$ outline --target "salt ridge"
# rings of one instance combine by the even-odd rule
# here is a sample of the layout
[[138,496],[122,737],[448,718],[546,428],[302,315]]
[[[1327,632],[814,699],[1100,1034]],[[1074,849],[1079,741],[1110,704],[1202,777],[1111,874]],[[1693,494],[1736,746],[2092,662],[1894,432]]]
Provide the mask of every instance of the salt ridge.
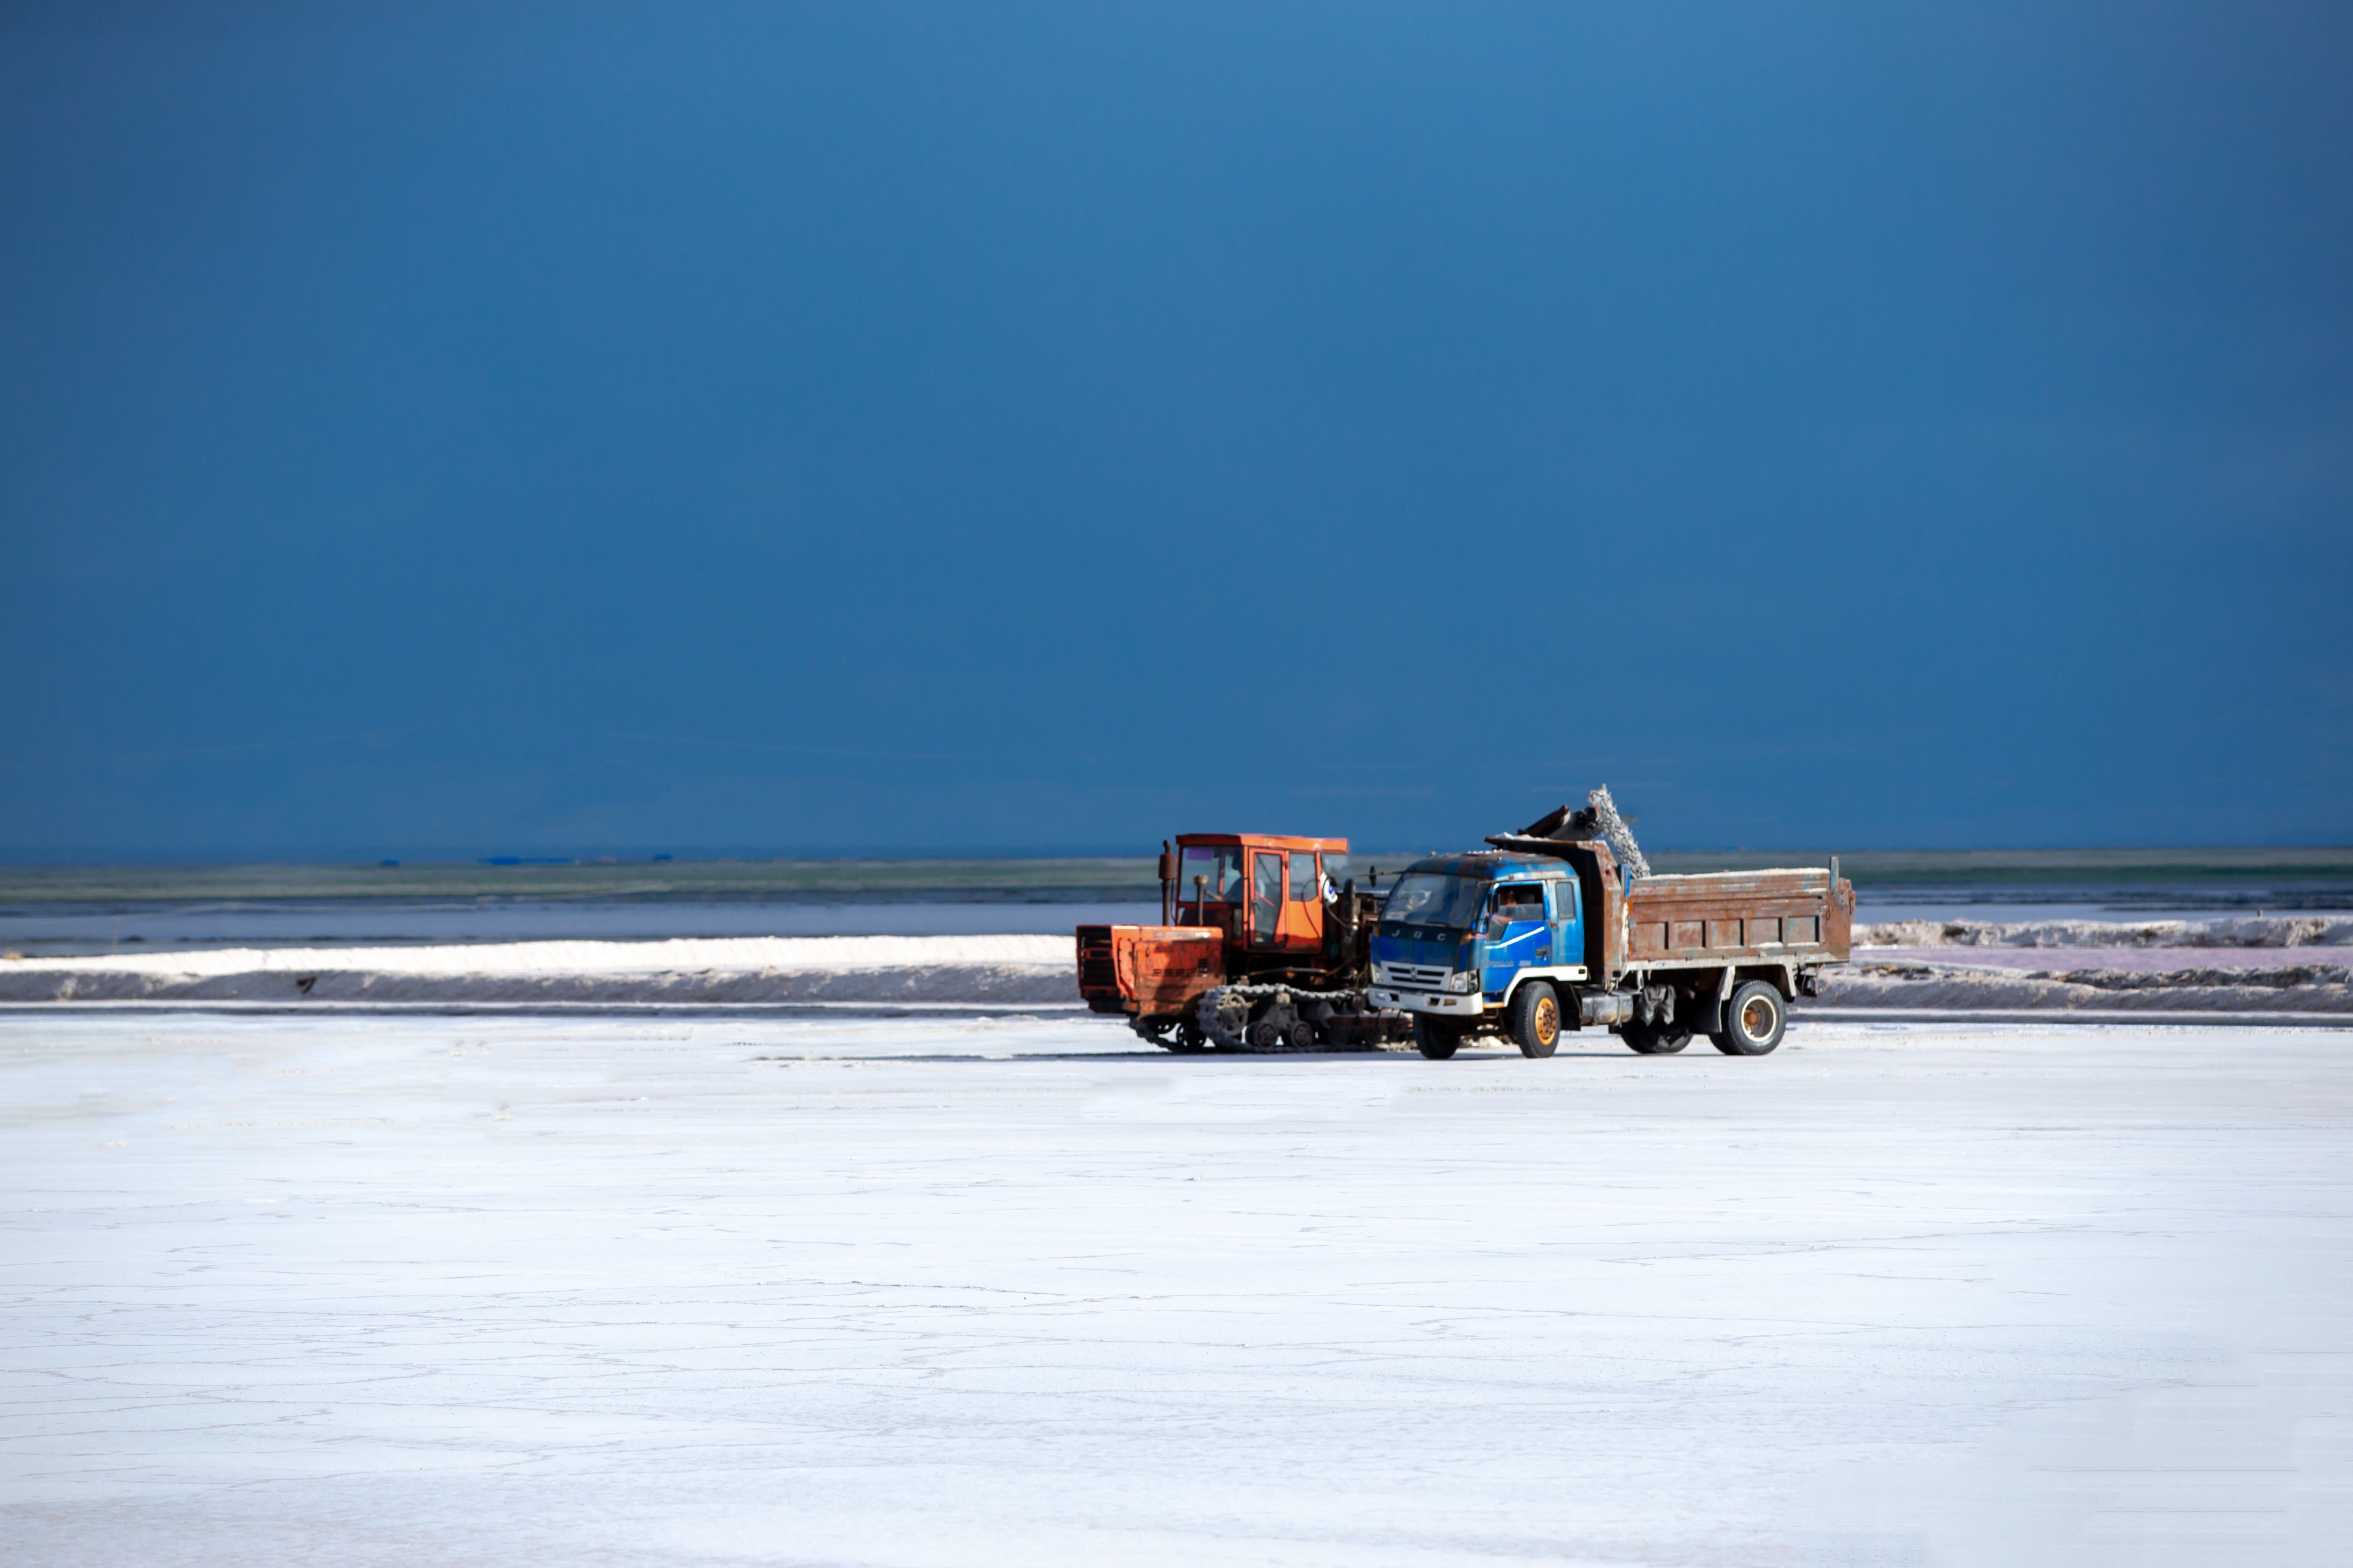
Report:
[[[1050,934],[579,941],[366,948],[254,948],[0,962],[0,1001],[293,1002],[569,1004],[954,1003],[1072,1006],[1077,1001],[1071,939]],[[1853,965],[1825,972],[1820,1006],[2353,1012],[2353,969],[2325,960],[2353,952],[2353,918],[2229,917],[2198,921],[1892,922],[1859,928]],[[2027,973],[1970,964],[1968,949],[2135,949],[2131,964]],[[2267,965],[2200,963],[2198,949],[2295,950],[2299,961]],[[1923,959],[1920,949],[1951,952],[1950,960]]]
[[2274,917],[2253,916],[2123,922],[2068,920],[2013,923],[1918,921],[1858,925],[1853,934],[1855,947],[2003,946],[2008,947],[2182,947],[2274,948],[2353,945],[2353,917]]
[[371,948],[228,949],[173,953],[24,960],[0,964],[0,1001],[239,1001],[734,1003],[810,1001],[1075,1003],[1073,941],[1054,935],[979,936],[684,939],[651,942],[558,942]]

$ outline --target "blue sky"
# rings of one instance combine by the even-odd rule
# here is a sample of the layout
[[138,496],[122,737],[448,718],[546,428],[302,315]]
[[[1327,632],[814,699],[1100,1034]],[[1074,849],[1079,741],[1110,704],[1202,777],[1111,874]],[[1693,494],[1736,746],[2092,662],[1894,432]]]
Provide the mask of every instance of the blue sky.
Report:
[[1187,828],[1345,833],[1380,845],[1475,840],[1608,779],[1655,843],[1678,847],[2348,842],[2353,809],[2353,14],[2339,6],[2042,5],[37,5],[0,16],[0,859],[634,851],[1138,850]]

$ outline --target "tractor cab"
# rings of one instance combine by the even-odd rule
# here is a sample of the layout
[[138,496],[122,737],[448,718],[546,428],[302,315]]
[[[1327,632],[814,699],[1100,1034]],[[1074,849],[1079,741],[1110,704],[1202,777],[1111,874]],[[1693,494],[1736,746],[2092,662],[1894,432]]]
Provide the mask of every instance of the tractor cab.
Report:
[[[1293,988],[1308,996],[1358,991],[1365,982],[1365,948],[1378,902],[1370,893],[1349,898],[1346,839],[1236,834],[1187,834],[1164,844],[1158,868],[1162,899],[1160,925],[1083,925],[1075,930],[1081,995],[1097,1012],[1127,1015],[1147,1037],[1198,1046],[1205,1037],[1196,1016],[1198,1004],[1208,994],[1231,985]],[[1319,1016],[1306,1026],[1339,1039],[1354,1026]]]
[[1329,910],[1349,877],[1346,839],[1227,834],[1180,835],[1162,863],[1164,910],[1171,925],[1212,927],[1223,932],[1234,950],[1258,954],[1316,954],[1325,945]]

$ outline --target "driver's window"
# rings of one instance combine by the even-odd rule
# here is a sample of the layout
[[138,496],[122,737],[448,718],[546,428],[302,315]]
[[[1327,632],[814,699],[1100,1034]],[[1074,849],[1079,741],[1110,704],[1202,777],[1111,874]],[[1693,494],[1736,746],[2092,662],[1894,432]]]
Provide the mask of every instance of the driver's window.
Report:
[[1540,884],[1524,883],[1500,886],[1497,889],[1493,908],[1494,914],[1514,922],[1543,921],[1546,918],[1543,889]]

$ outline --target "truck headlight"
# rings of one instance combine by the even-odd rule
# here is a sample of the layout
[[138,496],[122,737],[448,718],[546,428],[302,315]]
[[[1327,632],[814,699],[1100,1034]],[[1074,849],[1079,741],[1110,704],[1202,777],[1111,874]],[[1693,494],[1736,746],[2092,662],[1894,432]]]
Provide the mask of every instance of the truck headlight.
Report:
[[1451,993],[1464,993],[1475,991],[1478,987],[1478,975],[1475,970],[1461,970],[1450,974],[1445,984],[1445,990]]
[[1385,964],[1375,963],[1370,965],[1370,975],[1372,983],[1376,984],[1386,985],[1390,983]]

